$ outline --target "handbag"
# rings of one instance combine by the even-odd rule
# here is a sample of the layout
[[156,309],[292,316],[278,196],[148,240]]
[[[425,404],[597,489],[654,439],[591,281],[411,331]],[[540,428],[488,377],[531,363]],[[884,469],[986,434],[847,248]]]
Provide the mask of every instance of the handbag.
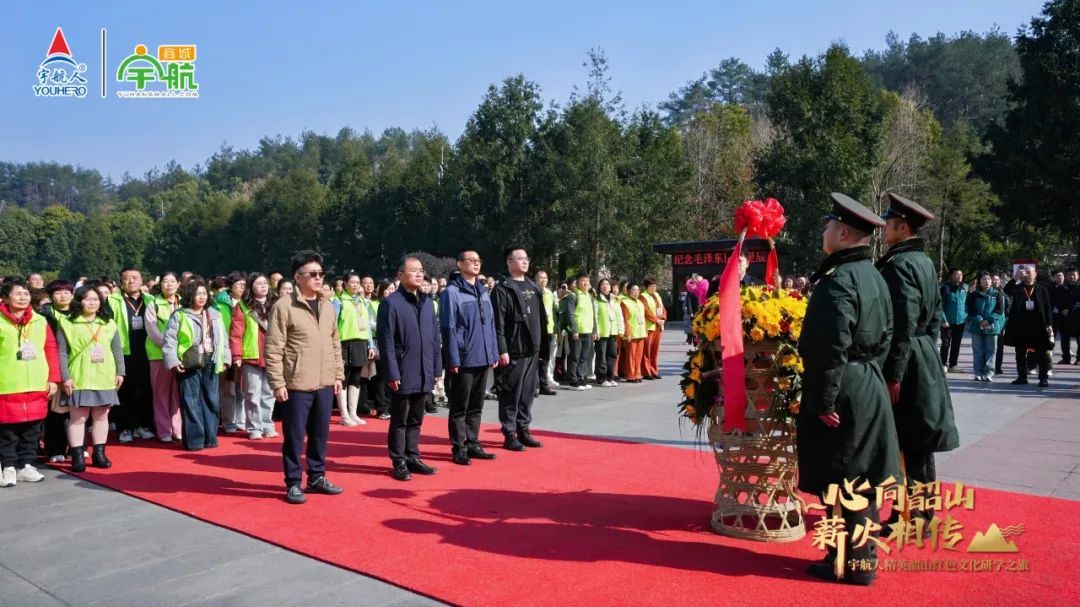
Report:
[[206,364],[206,355],[202,352],[198,346],[192,345],[181,357],[181,363],[185,370],[194,370],[203,368]]

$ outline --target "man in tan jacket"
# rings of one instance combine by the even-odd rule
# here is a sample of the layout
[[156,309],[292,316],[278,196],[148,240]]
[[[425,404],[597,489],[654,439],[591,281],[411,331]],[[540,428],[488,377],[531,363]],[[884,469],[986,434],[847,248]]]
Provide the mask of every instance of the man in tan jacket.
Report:
[[325,478],[325,460],[331,413],[335,397],[341,391],[344,373],[335,313],[330,300],[320,294],[324,276],[322,255],[306,249],[293,256],[292,265],[296,290],[276,303],[269,314],[265,353],[267,379],[277,401],[282,402],[283,435],[283,459],[287,489],[286,502],[299,505],[306,501],[305,490],[301,489],[301,452],[307,437],[307,492],[335,495],[343,491]]

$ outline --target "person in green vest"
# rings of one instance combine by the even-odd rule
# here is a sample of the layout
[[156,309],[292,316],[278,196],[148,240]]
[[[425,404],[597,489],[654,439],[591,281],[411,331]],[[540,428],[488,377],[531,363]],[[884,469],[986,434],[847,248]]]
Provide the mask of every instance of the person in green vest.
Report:
[[45,478],[34,466],[43,420],[49,407],[49,401],[57,391],[61,378],[56,343],[53,331],[45,317],[31,309],[31,293],[28,284],[22,278],[12,278],[4,282],[0,288],[0,397],[0,487],[14,486],[18,482],[39,482]]
[[270,310],[278,299],[270,290],[268,278],[259,272],[248,275],[248,288],[243,298],[234,310],[229,330],[231,362],[239,371],[240,384],[244,397],[246,428],[249,440],[259,440],[263,438],[274,438],[278,436],[273,419],[275,400],[266,377],[265,366],[265,341]]
[[[869,483],[870,491],[853,490],[851,500],[836,500],[828,507],[839,509],[848,533],[830,547],[824,560],[808,566],[808,574],[825,580],[870,585],[877,574],[873,571],[844,571],[850,560],[876,562],[879,509],[873,488],[890,478],[899,479],[899,448],[890,399],[882,370],[890,348],[893,326],[892,302],[888,284],[872,263],[871,234],[886,223],[871,211],[846,195],[833,193],[833,208],[823,234],[823,250],[827,255],[810,281],[816,286],[809,300],[798,348],[805,367],[801,405],[797,415],[798,489],[821,496],[824,504],[831,487],[844,487],[844,483]],[[870,529],[866,542],[859,542],[854,531],[859,524]]]
[[[220,381],[220,401],[221,405],[220,416],[226,433],[234,433],[247,426],[245,418],[243,391],[238,380],[238,371],[231,364],[226,367],[225,372]],[[218,312],[226,328],[231,327],[232,313],[243,297],[247,287],[247,277],[245,273],[237,271],[233,271],[226,277],[224,285],[225,289],[217,294],[212,305]]]
[[593,298],[590,294],[590,277],[586,274],[580,274],[575,282],[574,287],[563,300],[563,320],[566,324],[568,336],[567,373],[569,390],[582,391],[592,388],[585,379],[590,375],[587,365],[596,331],[596,315]]
[[[61,392],[59,388],[50,398],[48,411],[44,424],[42,438],[48,463],[61,463],[65,461],[68,448],[66,429],[68,417],[67,408],[60,406]],[[75,287],[70,281],[63,279],[56,279],[49,282],[45,289],[51,302],[42,308],[41,314],[45,317],[54,336],[59,331],[58,316],[69,313]],[[60,385],[59,372],[59,362],[57,357],[57,384]]]
[[558,320],[555,311],[555,294],[548,288],[549,280],[548,274],[541,269],[534,276],[534,280],[541,291],[541,296],[547,320],[545,330],[546,336],[541,348],[539,370],[539,394],[548,396],[558,394],[554,389],[560,387],[554,376],[558,338],[557,324]]
[[367,423],[358,415],[358,407],[363,391],[363,376],[365,368],[375,359],[376,350],[373,343],[369,302],[363,298],[361,277],[356,272],[349,272],[345,279],[345,291],[336,297],[338,330],[345,370],[346,388],[337,395],[337,399],[342,426],[351,427]]
[[164,363],[162,350],[167,323],[172,314],[181,307],[179,292],[180,281],[177,273],[169,271],[162,274],[151,304],[146,310],[145,323],[147,331],[146,349],[149,362],[151,383],[153,395],[155,432],[159,440],[165,444],[181,438],[182,425],[179,407],[179,394],[175,375]]
[[124,383],[118,392],[122,406],[114,415],[120,442],[126,443],[136,439],[151,439],[156,435],[149,429],[153,424],[154,414],[149,362],[146,344],[147,340],[146,313],[153,304],[153,298],[141,290],[143,281],[141,272],[136,268],[128,267],[121,271],[121,291],[110,296],[107,301],[118,330],[124,354],[126,374]]
[[99,468],[110,468],[111,464],[105,452],[109,429],[110,408],[119,404],[118,390],[124,382],[125,370],[122,344],[116,322],[98,315],[105,306],[99,290],[85,286],[76,289],[69,315],[57,317],[60,330],[56,335],[63,389],[70,411],[67,432],[72,459],[71,470],[76,473],[85,470],[85,455],[84,446],[87,419],[92,418],[91,433],[93,443],[92,465]]
[[597,336],[595,362],[595,374],[597,383],[602,387],[616,387],[615,374],[617,351],[616,344],[623,331],[623,325],[621,321],[621,314],[618,310],[621,306],[616,297],[612,292],[611,279],[603,278],[598,282],[597,311]]
[[220,313],[209,304],[209,289],[201,277],[193,276],[184,287],[183,297],[184,307],[172,314],[168,321],[162,350],[166,366],[177,374],[182,422],[182,441],[186,450],[194,451],[218,447],[217,434],[220,419],[219,374],[226,368],[226,361],[232,361],[228,337]]
[[633,282],[627,282],[625,287],[621,289],[625,294],[621,302],[624,325],[622,333],[622,348],[623,376],[628,383],[639,383],[643,381],[642,366],[644,347],[647,336],[647,332],[645,316],[645,305],[641,298],[641,290],[639,285]]

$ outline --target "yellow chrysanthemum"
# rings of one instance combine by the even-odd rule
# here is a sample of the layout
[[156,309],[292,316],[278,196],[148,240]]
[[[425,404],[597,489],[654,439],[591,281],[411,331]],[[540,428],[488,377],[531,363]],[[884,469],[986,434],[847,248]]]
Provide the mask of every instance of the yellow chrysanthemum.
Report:
[[696,385],[691,383],[684,387],[683,392],[687,399],[693,399],[695,395]]
[[701,372],[699,368],[695,368],[689,373],[688,378],[692,381],[699,383],[701,382],[702,376]]
[[762,340],[765,335],[763,330],[759,327],[753,327],[750,332],[750,337],[754,342],[758,342]]

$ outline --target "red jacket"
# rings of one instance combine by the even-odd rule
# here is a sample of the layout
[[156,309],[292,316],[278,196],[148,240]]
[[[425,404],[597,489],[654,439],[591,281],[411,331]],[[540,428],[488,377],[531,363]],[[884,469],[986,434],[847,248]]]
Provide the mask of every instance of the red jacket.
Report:
[[[40,420],[46,417],[48,409],[48,391],[43,391],[0,395],[0,423],[7,424],[22,423]],[[60,368],[56,340],[51,328],[46,324],[45,358],[49,366],[49,382],[59,384],[61,380]],[[14,317],[5,302],[0,302],[0,313],[17,326],[27,324],[36,313],[29,309],[19,318]]]
[[230,347],[232,355],[233,363],[243,360],[244,363],[255,365],[261,368],[265,368],[265,342],[266,332],[260,326],[258,332],[258,349],[259,355],[258,359],[243,359],[243,339],[246,329],[245,315],[241,311],[239,305],[233,310],[230,329]]

